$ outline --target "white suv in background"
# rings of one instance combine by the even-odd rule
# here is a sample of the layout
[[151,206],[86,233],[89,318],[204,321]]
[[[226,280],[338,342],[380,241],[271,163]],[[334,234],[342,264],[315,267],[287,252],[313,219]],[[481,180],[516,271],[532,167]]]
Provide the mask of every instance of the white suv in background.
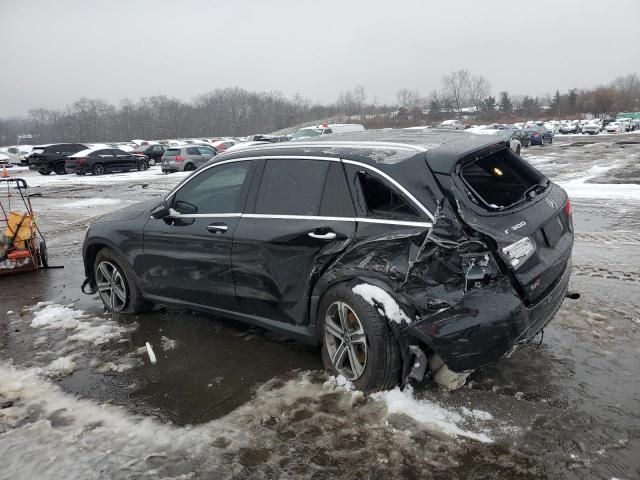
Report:
[[360,124],[325,124],[320,125],[300,128],[292,135],[292,140],[297,140],[306,138],[335,133],[345,133],[356,132],[365,130],[364,126]]

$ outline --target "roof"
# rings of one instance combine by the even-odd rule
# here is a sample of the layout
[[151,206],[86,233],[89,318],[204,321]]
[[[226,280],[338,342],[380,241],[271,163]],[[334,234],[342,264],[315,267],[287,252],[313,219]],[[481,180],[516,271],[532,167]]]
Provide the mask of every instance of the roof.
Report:
[[224,153],[215,157],[217,161],[246,155],[250,153],[255,156],[282,155],[299,155],[350,158],[377,165],[392,165],[417,156],[426,157],[433,170],[448,173],[458,159],[471,153],[498,144],[504,144],[505,140],[504,135],[478,135],[461,131],[442,129],[431,129],[423,131],[417,131],[393,129],[383,129],[331,134],[290,142],[250,146],[230,153]]

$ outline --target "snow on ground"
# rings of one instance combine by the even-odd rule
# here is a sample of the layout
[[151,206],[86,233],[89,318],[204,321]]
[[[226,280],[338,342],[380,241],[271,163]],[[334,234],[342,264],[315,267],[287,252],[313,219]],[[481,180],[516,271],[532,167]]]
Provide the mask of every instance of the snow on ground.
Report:
[[[418,399],[414,398],[412,389],[407,386],[403,392],[398,387],[393,390],[375,393],[372,397],[385,403],[389,414],[395,413],[407,415],[423,425],[425,429],[443,433],[449,436],[469,438],[484,443],[489,443],[494,441],[488,434],[488,429],[476,424],[480,422],[493,419],[492,415],[487,412],[463,408],[459,412],[442,406],[428,399]],[[480,430],[480,432],[462,428],[462,424],[470,424]]]
[[72,208],[76,209],[89,208],[97,206],[106,206],[117,205],[123,202],[119,199],[101,198],[91,198],[87,199],[80,200],[66,204],[66,208]]

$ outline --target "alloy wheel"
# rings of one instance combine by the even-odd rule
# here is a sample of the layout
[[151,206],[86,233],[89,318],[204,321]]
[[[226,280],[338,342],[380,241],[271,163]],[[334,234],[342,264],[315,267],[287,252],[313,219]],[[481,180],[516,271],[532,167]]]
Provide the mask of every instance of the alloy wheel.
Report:
[[96,175],[101,175],[105,173],[105,167],[101,164],[97,164],[95,165],[94,165],[92,170],[95,176]]
[[362,376],[366,366],[368,353],[367,338],[363,327],[358,317],[348,304],[338,301],[329,306],[324,322],[324,336],[327,352],[334,368],[349,380],[355,380]]
[[124,276],[117,266],[108,261],[102,261],[97,266],[95,274],[98,291],[105,305],[111,310],[117,312],[122,311],[125,307],[127,303],[127,290]]

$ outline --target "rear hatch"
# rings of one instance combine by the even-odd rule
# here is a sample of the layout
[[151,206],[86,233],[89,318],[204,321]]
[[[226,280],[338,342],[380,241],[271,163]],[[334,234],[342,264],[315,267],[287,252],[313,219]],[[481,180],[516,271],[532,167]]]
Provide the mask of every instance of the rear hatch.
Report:
[[467,226],[477,232],[491,244],[496,255],[509,275],[522,298],[532,304],[557,284],[570,259],[573,242],[573,230],[570,202],[564,190],[501,144],[461,158],[449,173],[434,172],[442,187],[458,204],[460,215]]

